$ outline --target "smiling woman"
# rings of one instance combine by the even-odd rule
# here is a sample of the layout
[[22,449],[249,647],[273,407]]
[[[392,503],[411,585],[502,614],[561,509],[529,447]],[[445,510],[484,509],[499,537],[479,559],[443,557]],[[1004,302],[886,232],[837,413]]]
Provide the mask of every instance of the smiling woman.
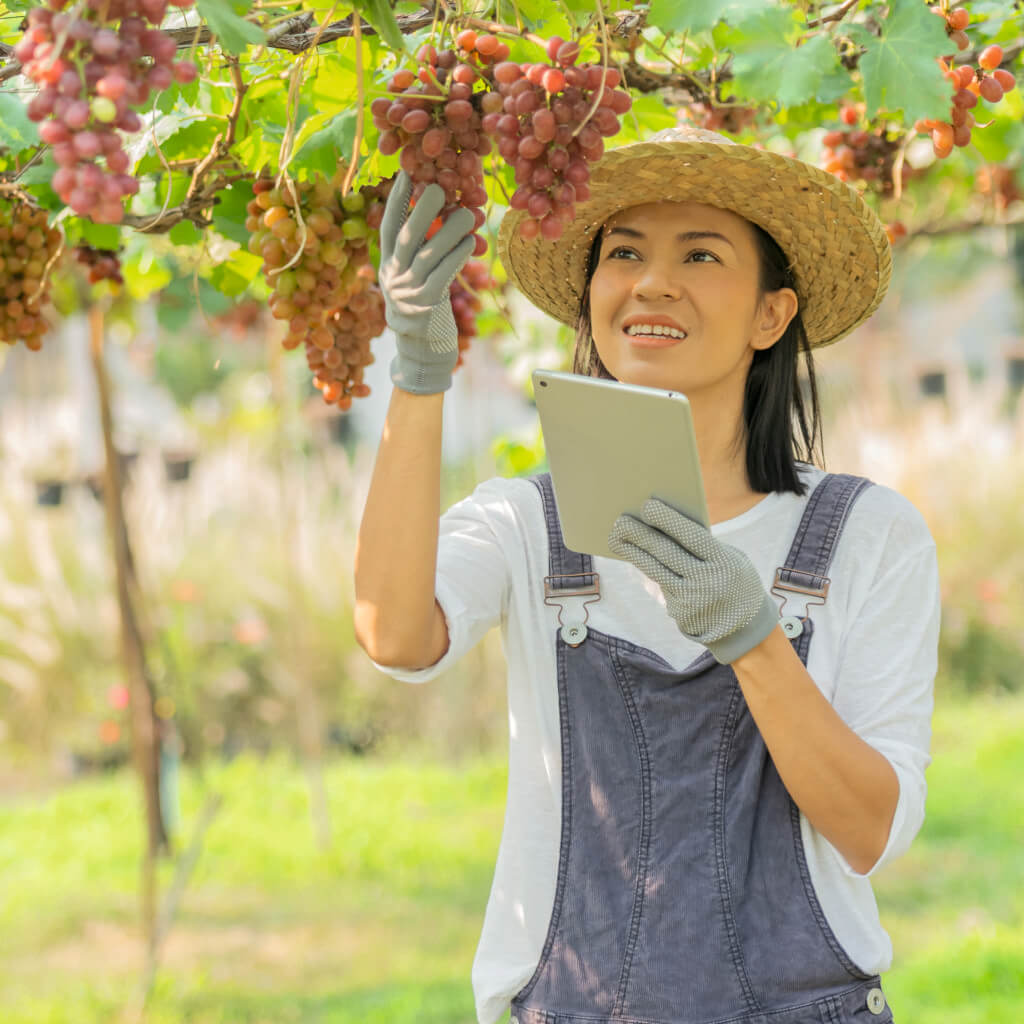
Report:
[[[705,426],[716,411],[745,435],[736,439],[746,450],[746,473],[754,492],[802,491],[794,457],[814,462],[820,417],[814,364],[796,297],[794,276],[780,247],[764,229],[726,210],[695,203],[660,202],[626,208],[598,231],[588,253],[585,281],[576,324],[574,372],[680,390],[704,408],[696,416]],[[664,333],[652,343],[637,331],[646,324],[693,335],[699,322],[705,349],[691,342],[679,356],[678,372],[689,365],[689,378],[678,376],[643,349],[663,346]],[[708,377],[730,357],[726,340],[745,337],[742,317],[752,318],[755,311],[762,315],[757,336],[749,346],[740,341],[739,362],[725,391],[708,388]],[[619,332],[605,328],[618,311],[608,305],[614,301],[629,303],[638,310],[620,321],[631,340],[623,349]],[[653,311],[683,302],[694,327],[685,329],[671,316]],[[802,352],[808,385],[809,409],[798,385],[798,357]],[[657,260],[663,256],[673,269],[660,281]],[[633,262],[639,266],[615,272],[614,262]],[[629,356],[641,364],[627,369],[618,360]],[[714,351],[706,351],[709,337],[716,339]],[[688,276],[677,265],[693,264]],[[591,305],[597,325],[592,331]]]
[[[556,242],[520,233],[521,212],[505,215],[498,248],[511,280],[541,309],[577,329],[574,371],[686,393],[691,404],[712,527],[706,528],[652,497],[639,516],[621,514],[608,540],[615,559],[566,549],[549,478],[490,480],[438,518],[442,400],[457,353],[446,284],[467,256],[468,226],[453,216],[426,246],[423,238],[442,201],[428,188],[408,215],[409,183],[400,177],[389,199],[381,239],[393,256],[381,268],[381,284],[400,345],[391,375],[396,384],[360,531],[356,563],[356,632],[369,655],[394,678],[421,683],[445,670],[495,624],[502,627],[508,661],[510,756],[506,821],[473,975],[480,1023],[492,1024],[511,1008],[513,1024],[709,1024],[722,1021],[851,1024],[893,1021],[878,977],[893,959],[868,876],[905,850],[922,824],[939,607],[934,544],[918,512],[899,494],[860,478],[826,473],[812,464],[819,421],[810,349],[842,338],[878,308],[892,266],[885,231],[854,190],[814,167],[697,130],[675,129],[607,153],[592,174],[590,193]],[[796,377],[801,352],[812,388],[806,407]],[[560,630],[566,615],[578,620],[571,645]]]

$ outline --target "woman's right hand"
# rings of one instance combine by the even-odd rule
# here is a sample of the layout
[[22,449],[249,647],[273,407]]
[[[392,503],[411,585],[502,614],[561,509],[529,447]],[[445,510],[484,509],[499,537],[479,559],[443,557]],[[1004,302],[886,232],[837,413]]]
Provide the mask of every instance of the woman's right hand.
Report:
[[387,324],[395,331],[398,352],[391,364],[391,380],[402,390],[417,394],[435,394],[449,389],[458,356],[457,330],[450,301],[450,285],[473,251],[474,216],[468,209],[457,208],[429,241],[425,241],[427,231],[444,206],[444,191],[435,184],[428,185],[409,215],[409,204],[414,186],[406,172],[400,170],[389,195],[380,231],[381,262],[379,280],[385,303]]

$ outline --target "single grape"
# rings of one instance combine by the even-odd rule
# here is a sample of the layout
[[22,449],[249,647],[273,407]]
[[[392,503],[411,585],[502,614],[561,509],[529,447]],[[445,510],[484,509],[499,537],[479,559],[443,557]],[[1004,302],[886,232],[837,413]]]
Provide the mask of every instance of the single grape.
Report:
[[1002,99],[1004,91],[1000,82],[993,77],[986,77],[979,82],[979,89],[981,97],[992,103],[997,103]]
[[978,59],[979,66],[986,70],[993,70],[999,67],[1003,59],[1003,51],[1001,46],[994,44],[983,50]]

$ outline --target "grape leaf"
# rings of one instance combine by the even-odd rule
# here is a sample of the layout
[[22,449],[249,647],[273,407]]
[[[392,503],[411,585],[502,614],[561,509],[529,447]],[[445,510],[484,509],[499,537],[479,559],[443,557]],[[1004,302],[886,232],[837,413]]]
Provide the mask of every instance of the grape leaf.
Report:
[[393,11],[387,0],[357,0],[356,4],[362,17],[366,19],[377,32],[390,49],[400,54],[405,54],[405,40],[399,28]]
[[247,11],[251,5],[251,0],[243,0],[239,3],[233,3],[229,0],[196,0],[196,9],[211,30],[215,34],[222,49],[234,54],[242,54],[249,44],[259,44],[265,42],[265,33],[256,25],[246,20],[236,12],[236,6],[240,6]]
[[[738,84],[750,98],[762,100],[775,100],[783,107],[798,105],[817,97],[819,89],[830,74],[839,69],[838,57],[828,36],[816,36],[795,49],[780,34],[775,37],[778,41],[736,54],[732,68]],[[844,85],[850,86],[847,77]]]
[[36,126],[28,117],[23,102],[17,97],[7,92],[0,92],[0,148],[17,153],[25,149],[39,144],[39,138]]
[[218,203],[213,207],[212,218],[215,229],[224,237],[244,245],[248,243],[249,233],[245,226],[245,221],[248,213],[247,205],[252,196],[251,184],[239,182],[217,193]]
[[199,245],[202,241],[203,236],[195,224],[187,220],[182,220],[172,227],[168,233],[168,237],[171,242],[177,245]]
[[902,110],[906,120],[947,116],[951,98],[951,89],[940,73],[934,58],[949,52],[951,45],[943,26],[943,21],[918,0],[893,0],[890,16],[882,22],[880,36],[876,37],[863,26],[853,25],[848,28],[849,35],[866,49],[859,61],[868,118],[873,118],[882,109],[891,112]]
[[81,238],[91,246],[100,249],[117,250],[121,243],[121,228],[116,225],[102,224],[96,224],[88,220],[83,219],[79,221]]
[[740,25],[748,16],[762,13],[765,8],[764,0],[651,0],[647,23],[666,32],[700,32],[711,28],[722,19],[733,25]]
[[173,280],[173,275],[167,267],[156,259],[148,248],[140,248],[127,259],[122,262],[122,271],[126,289],[132,298],[141,301],[163,288]]
[[262,263],[261,259],[242,249],[238,249],[231,253],[228,259],[217,264],[210,275],[210,283],[223,295],[236,296],[245,291],[249,284],[259,272]]
[[319,171],[329,177],[337,168],[339,159],[350,160],[354,141],[357,116],[355,110],[346,110],[333,118],[322,128],[309,137],[301,148],[296,154],[293,162],[296,166]]

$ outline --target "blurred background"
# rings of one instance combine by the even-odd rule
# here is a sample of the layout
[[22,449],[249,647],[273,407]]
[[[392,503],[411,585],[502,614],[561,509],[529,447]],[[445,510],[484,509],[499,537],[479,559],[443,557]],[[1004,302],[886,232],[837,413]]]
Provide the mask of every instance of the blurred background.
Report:
[[[375,342],[370,397],[343,415],[326,409],[301,358],[285,353],[260,303],[244,302],[213,315],[189,304],[136,303],[107,319],[110,424],[123,489],[122,572],[118,575],[105,508],[104,434],[85,318],[66,318],[40,354],[12,348],[0,369],[0,1018],[7,1024],[87,1024],[126,1019],[203,1024],[340,1022],[466,1024],[474,1019],[469,975],[503,820],[506,779],[506,697],[500,639],[493,633],[443,678],[417,688],[378,674],[354,640],[351,621],[354,541],[389,392],[390,336]],[[898,956],[885,984],[898,1021],[1006,1024],[1024,1019],[1024,552],[1024,233],[1019,227],[920,238],[900,251],[890,295],[875,318],[817,359],[824,408],[827,469],[865,474],[906,494],[924,514],[939,546],[944,610],[927,821],[910,854],[877,876],[877,892]],[[444,506],[465,495],[482,479],[543,469],[543,450],[526,380],[533,366],[567,367],[569,333],[509,296],[486,313],[446,401]],[[152,731],[153,760],[141,764],[132,728]],[[133,692],[148,695],[148,716],[132,721]]]

